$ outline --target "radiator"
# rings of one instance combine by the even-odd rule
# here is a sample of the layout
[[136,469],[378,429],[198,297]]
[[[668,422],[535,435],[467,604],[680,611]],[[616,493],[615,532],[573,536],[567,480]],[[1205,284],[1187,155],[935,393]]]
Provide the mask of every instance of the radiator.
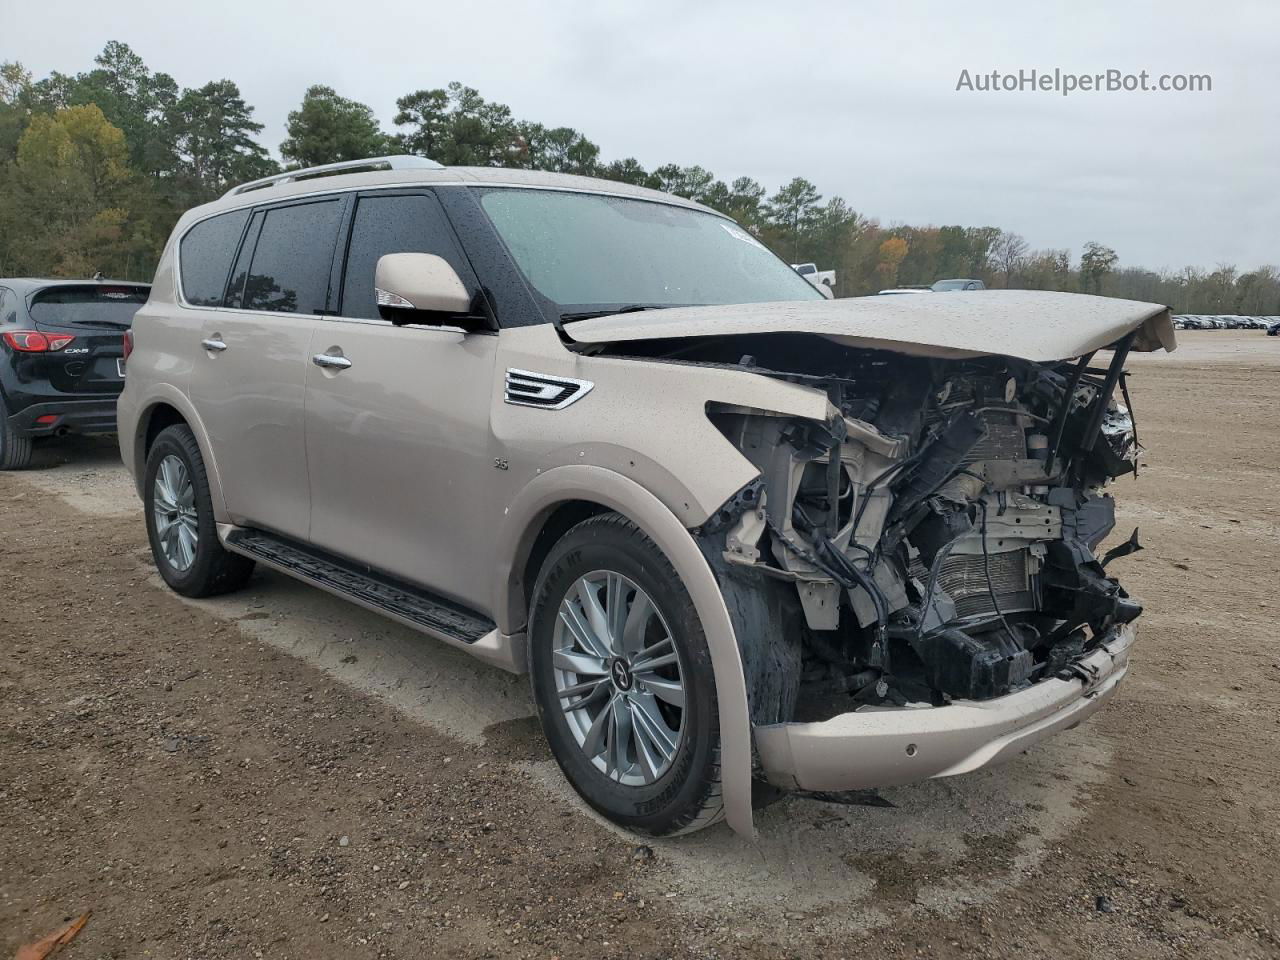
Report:
[[1001,613],[1035,610],[1035,596],[1027,569],[1027,550],[1019,549],[989,555],[990,581],[989,586],[982,555],[952,555],[943,560],[936,584],[954,600],[958,617],[982,615],[994,615],[996,611],[991,595],[993,588]]

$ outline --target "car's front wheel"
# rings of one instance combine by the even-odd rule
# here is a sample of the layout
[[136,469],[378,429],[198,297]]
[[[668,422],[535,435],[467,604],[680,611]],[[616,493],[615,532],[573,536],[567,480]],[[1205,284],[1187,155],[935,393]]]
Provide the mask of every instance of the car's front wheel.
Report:
[[693,832],[722,818],[719,720],[709,650],[691,598],[666,557],[642,531],[619,514],[595,515],[572,529],[554,547],[544,563],[535,587],[530,619],[529,658],[534,697],[552,752],[571,785],[593,809],[630,830],[653,835]]
[[147,531],[156,566],[165,582],[179,594],[191,597],[206,597],[238,589],[247,581],[254,567],[254,561],[224,549],[217,536],[207,475],[198,444],[189,426],[178,424],[161,431],[149,450],[144,473],[143,493]]

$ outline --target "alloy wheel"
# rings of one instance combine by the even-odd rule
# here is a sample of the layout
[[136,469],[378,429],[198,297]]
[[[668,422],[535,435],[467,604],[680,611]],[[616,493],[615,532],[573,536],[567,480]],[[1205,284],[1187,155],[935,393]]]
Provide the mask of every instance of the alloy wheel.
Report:
[[168,455],[161,461],[155,477],[153,489],[153,513],[157,540],[166,560],[175,571],[184,572],[194,564],[198,542],[198,520],[194,502],[195,496],[194,486],[186,464],[177,455]]
[[552,665],[558,697],[575,740],[595,767],[611,779],[628,786],[652,784],[671,768],[684,734],[685,690],[679,652],[664,620],[648,594],[620,573],[601,570],[580,577],[571,587],[559,606],[553,637]]

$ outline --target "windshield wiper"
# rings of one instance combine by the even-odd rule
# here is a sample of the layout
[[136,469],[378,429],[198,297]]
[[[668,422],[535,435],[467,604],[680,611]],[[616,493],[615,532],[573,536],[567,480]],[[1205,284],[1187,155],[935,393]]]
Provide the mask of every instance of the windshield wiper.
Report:
[[652,310],[666,309],[676,305],[662,304],[632,304],[617,308],[575,312],[560,313],[560,320],[569,322],[606,316]]

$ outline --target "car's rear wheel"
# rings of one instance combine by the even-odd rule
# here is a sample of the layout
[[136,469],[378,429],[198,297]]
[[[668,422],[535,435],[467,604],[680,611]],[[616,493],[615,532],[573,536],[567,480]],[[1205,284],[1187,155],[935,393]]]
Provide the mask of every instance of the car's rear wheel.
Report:
[[166,428],[157,436],[148,453],[143,486],[146,523],[151,548],[158,571],[169,586],[180,594],[191,597],[203,597],[229,592],[243,586],[253,571],[254,561],[224,549],[217,536],[207,475],[197,442],[188,426],[180,424]]
[[12,470],[23,469],[29,466],[32,456],[32,439],[28,436],[17,433],[7,422],[8,412],[3,403],[0,401],[0,470]]
[[535,587],[530,619],[529,656],[534,698],[553,754],[572,786],[595,810],[628,829],[657,836],[691,831],[716,823],[722,816],[719,727],[716,696],[708,648],[692,600],[668,560],[650,539],[627,519],[612,513],[595,516],[574,527],[554,547],[544,563]]

